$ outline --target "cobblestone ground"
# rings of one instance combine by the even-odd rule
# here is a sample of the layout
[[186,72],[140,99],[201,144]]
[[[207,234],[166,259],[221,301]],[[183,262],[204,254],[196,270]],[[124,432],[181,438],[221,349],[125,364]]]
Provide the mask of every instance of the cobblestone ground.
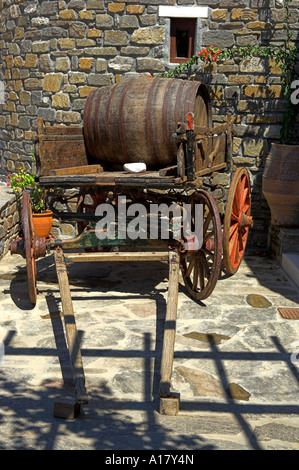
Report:
[[162,263],[103,265],[73,265],[69,271],[71,289],[77,324],[80,334],[85,374],[91,399],[82,409],[76,420],[68,421],[53,417],[54,398],[60,394],[63,377],[66,381],[70,375],[63,331],[60,298],[53,257],[38,260],[38,303],[33,310],[28,300],[25,261],[20,257],[7,255],[0,261],[0,338],[5,342],[4,361],[0,366],[0,449],[25,449],[180,450],[299,449],[299,365],[298,358],[299,322],[282,318],[277,307],[299,307],[299,291],[275,263],[261,256],[248,256],[235,276],[220,278],[212,295],[202,303],[190,300],[182,283],[180,289],[172,389],[181,396],[179,416],[160,416],[157,393],[167,290],[167,265]]

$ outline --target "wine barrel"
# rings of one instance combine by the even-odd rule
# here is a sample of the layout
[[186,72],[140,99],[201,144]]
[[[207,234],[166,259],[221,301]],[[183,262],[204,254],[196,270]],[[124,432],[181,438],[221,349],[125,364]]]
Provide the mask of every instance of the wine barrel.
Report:
[[138,78],[126,80],[114,85],[102,87],[94,90],[87,97],[84,109],[83,125],[85,144],[90,155],[96,160],[113,164],[121,164],[133,162],[144,162],[148,168],[159,168],[176,164],[177,141],[173,134],[177,131],[178,122],[186,122],[186,114],[190,112],[194,113],[194,124],[200,126],[211,125],[210,101],[208,91],[205,85],[198,81],[190,81],[178,79],[158,78]]

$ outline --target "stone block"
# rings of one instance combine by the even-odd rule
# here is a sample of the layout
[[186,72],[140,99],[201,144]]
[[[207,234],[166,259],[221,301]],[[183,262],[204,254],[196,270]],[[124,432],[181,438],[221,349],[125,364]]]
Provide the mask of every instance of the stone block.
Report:
[[117,55],[117,51],[116,47],[91,47],[89,48],[85,48],[83,52],[91,56],[115,56]]
[[58,39],[58,43],[60,48],[63,49],[74,49],[75,45],[75,39],[71,38],[60,38],[62,39]]
[[90,21],[94,19],[95,17],[95,12],[93,11],[86,11],[84,10],[79,12],[79,18],[83,20],[87,20]]
[[55,1],[45,1],[41,3],[40,10],[40,15],[48,15],[52,16],[56,14],[58,14],[58,1],[54,0]]
[[30,104],[31,100],[31,96],[30,92],[26,91],[20,91],[20,103],[25,106]]
[[81,122],[81,113],[77,112],[70,111],[66,111],[64,112],[63,113],[63,122],[66,123],[77,123]]
[[40,41],[38,42],[33,42],[32,45],[32,52],[35,53],[49,52],[50,48],[49,42],[47,41]]
[[52,109],[46,108],[39,108],[37,113],[37,117],[41,117],[46,121],[55,121],[56,111]]
[[140,56],[146,56],[149,52],[149,47],[135,46],[127,46],[121,48],[121,53],[125,55]]
[[147,45],[164,44],[165,38],[165,31],[164,27],[160,26],[157,26],[153,28],[140,28],[134,31],[131,37],[131,42],[137,44]]
[[234,45],[234,36],[233,32],[229,31],[221,30],[217,30],[213,31],[204,31],[202,34],[202,43],[207,46],[212,45],[221,49],[228,47],[230,47]]
[[112,13],[120,13],[124,11],[125,7],[125,3],[112,3],[108,4],[108,11]]
[[81,22],[71,22],[69,28],[69,35],[72,39],[72,37],[79,38],[83,38],[85,35],[85,31],[87,27],[85,23]]
[[148,71],[163,72],[165,69],[164,63],[160,59],[148,58],[137,58],[137,61],[136,70],[140,72],[144,71]]
[[96,15],[96,25],[97,27],[106,28],[112,27],[114,23],[113,17],[107,14],[98,14],[100,15]]
[[104,0],[87,0],[86,9],[95,9],[104,10]]
[[212,20],[215,21],[226,21],[227,17],[227,14],[228,10],[226,9],[217,9],[212,11]]
[[257,17],[257,10],[252,9],[248,8],[242,9],[244,8],[236,8],[232,10],[231,15],[231,20],[235,21],[236,20],[247,21],[251,21],[256,19]]
[[105,72],[107,68],[107,63],[106,59],[99,58],[97,59],[96,60],[96,72]]
[[41,54],[39,58],[39,70],[45,72],[49,73],[54,71],[54,65],[51,59],[50,54]]
[[253,57],[249,58],[250,57],[243,59],[241,63],[240,64],[240,72],[249,73],[266,73],[266,59],[258,57]]
[[24,81],[24,88],[27,90],[35,90],[39,88],[40,84],[40,82],[38,78],[29,78]]
[[70,0],[68,6],[68,8],[73,9],[71,8],[78,9],[83,9],[85,4],[85,0]]
[[79,96],[83,98],[87,97],[89,94],[94,88],[95,87],[89,86],[81,86],[83,87],[79,87]]
[[113,75],[111,74],[94,74],[92,73],[87,76],[87,81],[88,85],[95,86],[102,86],[111,85],[113,82]]
[[76,20],[77,18],[77,13],[72,9],[69,9],[65,10],[61,10],[59,13],[59,17],[62,19],[72,20]]
[[118,46],[127,45],[129,40],[129,36],[127,32],[125,31],[111,31],[107,30],[104,34],[104,45],[111,46]]
[[43,89],[44,91],[57,92],[60,90],[62,84],[63,78],[63,74],[61,73],[51,73],[45,75],[43,85]]
[[260,156],[267,146],[266,145],[266,141],[259,139],[260,140],[252,139],[248,139],[248,138],[243,140],[244,157],[245,156],[255,157]]
[[86,77],[85,73],[81,72],[70,72],[69,75],[69,83],[72,84],[85,84],[86,78]]
[[98,38],[102,37],[102,31],[98,29],[89,29],[88,28],[87,33],[88,38]]
[[90,70],[92,67],[94,60],[93,58],[80,58],[79,61],[79,68],[83,70]]
[[119,27],[122,29],[135,29],[139,27],[139,23],[137,17],[132,15],[125,15],[121,17],[119,23]]
[[35,54],[26,54],[25,59],[25,67],[31,68],[32,67],[36,67],[37,65],[38,60],[38,56]]
[[268,87],[259,85],[245,85],[243,88],[243,94],[245,97],[262,98],[271,98],[275,99],[280,97],[282,93],[282,87],[279,85],[272,85]]
[[132,14],[142,14],[144,12],[145,6],[143,5],[127,5],[127,13]]
[[134,59],[129,57],[121,57],[117,56],[116,58],[109,60],[108,64],[109,68],[110,68],[116,72],[127,72],[132,70]]
[[58,57],[57,59],[56,57],[55,69],[58,71],[64,72],[68,72],[69,71],[71,67],[70,60],[68,57]]
[[59,92],[52,97],[52,106],[55,108],[59,108],[66,109],[70,108],[70,99],[68,94],[67,93]]

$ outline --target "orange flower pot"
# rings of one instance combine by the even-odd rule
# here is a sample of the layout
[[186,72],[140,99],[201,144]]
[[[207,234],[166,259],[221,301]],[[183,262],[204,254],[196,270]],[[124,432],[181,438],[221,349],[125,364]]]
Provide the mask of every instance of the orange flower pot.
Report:
[[47,239],[49,235],[52,227],[53,219],[53,215],[52,211],[48,210],[45,211],[41,213],[34,213],[32,214],[35,236],[43,237]]

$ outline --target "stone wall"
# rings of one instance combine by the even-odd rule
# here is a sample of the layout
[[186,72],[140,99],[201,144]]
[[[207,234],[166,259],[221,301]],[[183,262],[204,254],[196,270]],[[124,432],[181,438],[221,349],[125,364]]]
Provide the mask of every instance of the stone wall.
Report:
[[[175,4],[174,0],[138,0],[134,1],[76,0],[45,1],[31,0],[0,0],[1,15],[0,28],[0,51],[1,55],[0,78],[5,84],[5,103],[0,106],[0,177],[4,181],[7,174],[15,171],[22,165],[30,168],[34,141],[37,131],[37,117],[41,117],[49,124],[82,125],[82,114],[86,97],[93,88],[114,83],[137,74],[154,74],[169,70],[170,66],[165,61],[165,49],[169,47],[169,19],[159,16],[159,5],[171,6]],[[284,106],[281,96],[280,69],[273,63],[261,58],[255,57],[249,59],[230,61],[197,71],[198,77],[209,85],[213,102],[213,116],[215,122],[221,122],[229,110],[236,116],[236,136],[234,140],[234,164],[248,167],[252,178],[254,227],[251,233],[251,242],[258,246],[266,246],[269,219],[269,210],[261,190],[261,180],[263,167],[271,142],[278,140],[282,113]],[[199,19],[198,47],[213,45],[219,48],[281,42],[286,34],[283,28],[284,11],[280,0],[178,0],[177,5],[184,9],[197,5],[208,7],[208,17]],[[298,40],[299,22],[299,0],[293,0],[291,21],[294,39]]]
[[18,238],[18,234],[20,230],[20,202],[19,197],[14,194],[11,190],[4,185],[0,185],[0,259],[7,253],[9,248],[9,244],[12,239]]

